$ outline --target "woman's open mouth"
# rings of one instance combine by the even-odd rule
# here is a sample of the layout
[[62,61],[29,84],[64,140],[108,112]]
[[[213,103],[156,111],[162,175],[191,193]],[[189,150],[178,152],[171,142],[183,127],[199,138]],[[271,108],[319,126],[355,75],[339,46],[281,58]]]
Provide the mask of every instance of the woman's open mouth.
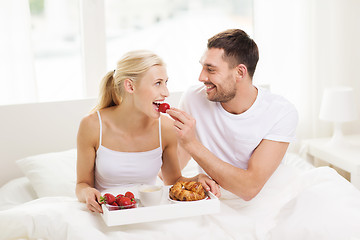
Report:
[[155,110],[158,111],[159,111],[159,108],[160,104],[164,101],[155,101],[157,102],[153,102],[154,107],[155,105]]

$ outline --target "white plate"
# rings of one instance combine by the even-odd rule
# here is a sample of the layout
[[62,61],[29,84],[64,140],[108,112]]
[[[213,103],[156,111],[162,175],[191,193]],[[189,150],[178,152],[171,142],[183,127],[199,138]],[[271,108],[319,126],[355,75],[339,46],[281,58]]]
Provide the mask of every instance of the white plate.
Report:
[[199,202],[204,201],[210,199],[210,198],[207,194],[206,192],[206,197],[204,199],[192,201],[184,201],[174,200],[169,197],[171,196],[168,196],[168,200],[171,202],[178,203],[184,203]]

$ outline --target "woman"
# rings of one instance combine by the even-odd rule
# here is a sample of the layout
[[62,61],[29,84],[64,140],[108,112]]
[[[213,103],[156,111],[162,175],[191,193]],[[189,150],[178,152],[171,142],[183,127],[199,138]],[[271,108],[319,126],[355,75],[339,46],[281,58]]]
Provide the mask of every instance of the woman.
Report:
[[218,189],[217,184],[205,175],[198,175],[190,179],[182,177],[177,156],[177,143],[173,123],[169,117],[161,115],[158,109],[159,103],[163,102],[169,95],[167,84],[168,78],[163,61],[154,53],[147,51],[133,51],[128,53],[118,62],[116,70],[109,72],[102,80],[100,100],[93,113],[83,118],[78,131],[77,144],[78,155],[77,160],[77,180],[76,193],[79,201],[86,203],[88,209],[94,212],[103,212],[99,203],[101,196],[100,192],[108,188],[133,184],[155,184],[157,175],[161,168],[163,182],[167,185],[171,185],[180,180],[201,182],[207,190],[217,193]]

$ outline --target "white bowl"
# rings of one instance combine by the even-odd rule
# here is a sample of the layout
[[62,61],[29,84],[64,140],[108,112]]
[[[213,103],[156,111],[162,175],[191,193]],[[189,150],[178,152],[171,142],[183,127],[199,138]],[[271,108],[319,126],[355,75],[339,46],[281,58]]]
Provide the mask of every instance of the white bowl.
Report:
[[158,205],[161,203],[163,191],[163,187],[162,186],[148,185],[142,185],[139,189],[139,196],[141,204],[146,207],[147,206],[153,206]]

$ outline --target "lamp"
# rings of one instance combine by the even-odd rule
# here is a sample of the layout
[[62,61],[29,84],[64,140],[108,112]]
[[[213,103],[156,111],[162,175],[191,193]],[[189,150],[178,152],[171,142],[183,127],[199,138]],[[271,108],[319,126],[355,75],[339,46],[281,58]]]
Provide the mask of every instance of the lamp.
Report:
[[326,88],[324,91],[323,97],[321,105],[319,117],[321,120],[330,121],[334,122],[334,128],[333,135],[330,141],[330,145],[338,145],[343,143],[342,123],[356,120],[358,116],[353,89],[349,87],[337,87],[333,88]]

